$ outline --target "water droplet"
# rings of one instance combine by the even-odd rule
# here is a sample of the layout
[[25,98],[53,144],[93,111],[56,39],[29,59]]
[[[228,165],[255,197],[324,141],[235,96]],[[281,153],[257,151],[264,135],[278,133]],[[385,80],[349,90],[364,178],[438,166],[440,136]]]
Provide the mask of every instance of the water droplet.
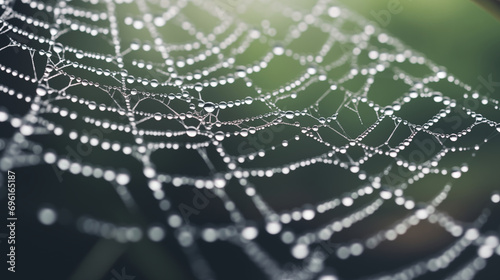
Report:
[[438,103],[443,101],[443,97],[441,93],[440,92],[436,92],[433,94],[433,98],[434,102],[438,102]]
[[219,131],[215,133],[215,138],[217,141],[221,141],[224,140],[225,136],[224,132],[220,131]]
[[0,122],[4,122],[8,120],[9,116],[9,114],[7,108],[4,107],[0,107]]
[[59,53],[63,52],[64,48],[62,44],[61,43],[57,43],[55,44],[54,44],[53,48],[54,52]]
[[452,168],[451,172],[451,176],[456,179],[457,179],[461,177],[462,173],[460,169],[461,168],[455,167],[453,168]]
[[162,118],[162,113],[158,112],[157,111],[154,115],[154,119],[158,121],[160,121]]
[[358,173],[360,171],[360,167],[357,165],[353,165],[350,167],[350,171],[353,173]]
[[276,234],[280,232],[282,227],[280,223],[278,222],[271,222],[266,225],[266,231],[271,234]]
[[222,177],[218,177],[214,179],[214,185],[218,188],[223,188],[226,184],[226,180]]
[[249,33],[250,37],[254,39],[258,39],[259,38],[261,34],[259,30],[255,29],[253,29],[249,31]]
[[275,45],[273,48],[273,53],[278,56],[283,55],[285,51],[284,47],[280,45]]
[[90,110],[94,110],[98,107],[97,106],[96,102],[92,101],[90,102],[89,102],[88,106]]
[[115,180],[116,180],[117,183],[121,185],[125,185],[129,183],[130,181],[130,176],[128,174],[124,173],[121,173],[117,175]]
[[313,75],[317,73],[317,71],[316,67],[312,66],[311,66],[307,68],[307,73],[311,75]]
[[246,72],[245,68],[243,67],[238,67],[236,70],[236,76],[241,78],[245,77],[247,73]]
[[384,187],[384,188],[381,189],[380,194],[381,197],[386,200],[391,198],[392,197],[392,193],[391,190]]
[[292,249],[292,254],[295,258],[299,259],[303,259],[308,256],[309,252],[309,249],[307,245],[303,244],[296,244]]
[[394,110],[391,106],[387,106],[384,111],[384,114],[387,115],[393,115],[394,111]]
[[242,237],[248,240],[252,240],[256,238],[258,235],[258,229],[254,227],[247,227],[243,229],[241,233]]
[[141,45],[141,42],[138,40],[136,39],[132,41],[130,45],[130,48],[135,51],[139,50]]
[[57,219],[57,214],[53,209],[49,208],[44,208],[40,210],[38,214],[38,218],[41,223],[45,225],[50,225],[54,224]]
[[354,200],[349,196],[347,196],[342,199],[342,204],[347,207],[351,206],[352,204],[353,206]]
[[148,236],[152,241],[157,242],[162,241],[165,235],[165,232],[163,228],[156,226],[152,227],[148,230]]
[[196,91],[200,92],[203,88],[203,85],[200,83],[196,83],[194,87]]
[[154,79],[150,81],[150,85],[154,88],[158,87],[159,83],[158,80]]
[[203,107],[206,112],[211,113],[215,111],[216,107],[214,103],[210,102],[206,102]]
[[338,278],[336,276],[332,275],[325,275],[321,276],[318,280],[338,280]]
[[494,192],[491,197],[491,201],[494,203],[499,203],[500,201],[500,193],[498,192]]
[[340,16],[341,12],[340,8],[333,6],[328,9],[328,15],[333,18],[336,18]]
[[389,153],[389,155],[393,158],[397,157],[398,153],[396,150],[392,149]]
[[449,139],[454,142],[458,140],[458,136],[455,134],[451,134],[450,136],[449,134]]
[[83,51],[79,50],[80,51],[77,51],[75,55],[77,57],[75,58],[81,59],[85,56],[84,55]]
[[198,132],[196,127],[190,126],[186,128],[186,134],[190,137],[194,137],[196,136]]
[[36,89],[36,93],[40,96],[45,96],[47,94],[47,90],[45,88],[39,87]]
[[420,208],[415,211],[415,215],[418,219],[423,220],[428,218],[429,214],[429,213],[426,208],[422,207],[418,207]]

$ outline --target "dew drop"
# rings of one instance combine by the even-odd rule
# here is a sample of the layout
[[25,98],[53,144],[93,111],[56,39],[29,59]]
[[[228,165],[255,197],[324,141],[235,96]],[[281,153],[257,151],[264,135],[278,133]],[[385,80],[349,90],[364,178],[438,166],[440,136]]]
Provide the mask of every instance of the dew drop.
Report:
[[203,85],[200,83],[196,83],[194,87],[196,91],[201,92],[203,88]]
[[347,196],[348,197],[344,197],[342,200],[342,204],[347,207],[351,206],[352,204],[353,206],[354,201],[351,197]]
[[312,66],[311,66],[307,68],[307,73],[311,75],[313,75],[317,73],[317,71],[316,67]]
[[75,58],[82,59],[84,57],[84,53],[81,51],[77,51],[75,55],[77,57]]
[[57,214],[53,209],[49,208],[44,208],[40,210],[38,214],[38,218],[41,223],[45,225],[50,225],[54,224],[57,219]]
[[245,68],[241,67],[238,67],[236,71],[236,76],[240,78],[244,78],[246,75],[247,74]]
[[360,167],[357,165],[353,165],[350,167],[350,171],[353,173],[358,173],[360,171]]
[[140,41],[136,39],[137,40],[133,40],[130,45],[130,48],[135,51],[139,50],[141,45]]
[[45,96],[47,94],[47,90],[41,87],[39,87],[36,89],[36,93],[40,96]]
[[156,226],[152,227],[148,230],[148,236],[152,241],[157,242],[162,241],[165,235],[165,232],[163,228]]
[[214,179],[214,183],[215,187],[219,188],[223,188],[226,184],[226,180],[222,177],[218,177]]
[[460,169],[460,168],[455,167],[453,168],[452,168],[451,172],[451,176],[456,179],[460,178],[462,174],[461,170]]
[[325,275],[321,276],[318,280],[338,280],[338,278],[336,276],[332,275]]
[[198,133],[197,128],[192,126],[190,126],[186,128],[186,134],[190,137],[195,137]]
[[206,102],[204,105],[204,110],[209,113],[211,113],[215,111],[216,107],[214,103],[210,102]]
[[248,240],[252,240],[256,238],[258,236],[258,232],[257,228],[253,227],[247,227],[243,229],[241,233],[242,237]]
[[9,116],[8,110],[4,107],[0,107],[0,122],[4,122],[8,120]]
[[292,255],[297,259],[303,259],[308,256],[309,252],[308,246],[304,244],[296,244],[292,249]]
[[340,16],[341,12],[340,8],[333,6],[328,9],[328,15],[333,18],[336,18]]
[[154,79],[150,81],[150,85],[154,88],[158,87],[159,85],[159,84],[158,80]]
[[217,141],[221,141],[224,140],[225,136],[224,132],[220,131],[219,131],[215,133],[215,138]]
[[282,227],[280,223],[278,222],[271,222],[266,225],[266,231],[271,234],[276,234],[280,232]]
[[64,48],[62,44],[61,43],[57,43],[55,44],[54,44],[53,48],[54,52],[59,53],[63,52]]
[[162,113],[158,112],[157,111],[154,115],[154,119],[158,121],[160,121],[162,118]]
[[494,192],[491,197],[491,201],[494,203],[499,203],[500,201],[500,193],[498,192]]
[[393,115],[394,111],[394,110],[391,106],[387,106],[384,111],[384,114],[387,115]]
[[285,50],[283,46],[279,45],[275,45],[273,48],[273,53],[278,56],[280,56],[284,54]]
[[90,102],[89,102],[88,106],[90,110],[94,110],[98,107],[97,106],[96,102],[92,101]]

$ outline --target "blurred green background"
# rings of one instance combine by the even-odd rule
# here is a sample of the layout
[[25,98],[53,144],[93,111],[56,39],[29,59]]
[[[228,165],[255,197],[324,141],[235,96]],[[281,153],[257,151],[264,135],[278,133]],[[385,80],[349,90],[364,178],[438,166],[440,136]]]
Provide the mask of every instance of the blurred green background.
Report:
[[[500,82],[500,21],[487,11],[472,1],[468,0],[422,0],[418,1],[406,0],[379,0],[375,1],[353,0],[339,0],[346,6],[356,11],[368,19],[379,23],[379,26],[404,42],[412,48],[421,52],[438,64],[446,67],[448,71],[473,86],[479,85],[478,76],[486,77],[491,74]],[[392,11],[401,10],[395,14],[388,11],[392,7]],[[384,15],[390,12],[390,19]]]

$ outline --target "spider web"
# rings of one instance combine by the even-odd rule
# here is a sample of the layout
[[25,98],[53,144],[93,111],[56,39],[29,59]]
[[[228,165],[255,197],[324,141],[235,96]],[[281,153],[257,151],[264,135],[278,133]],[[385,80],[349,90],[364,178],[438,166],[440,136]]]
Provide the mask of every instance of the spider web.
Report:
[[[98,1],[45,1],[1,1],[2,77],[0,89],[4,106],[0,107],[2,129],[0,168],[4,171],[36,168],[55,174],[68,190],[84,196],[85,205],[72,206],[64,197],[51,200],[50,195],[42,196],[37,215],[40,223],[50,227],[60,223],[83,234],[127,244],[149,240],[168,250],[164,243],[174,241],[195,279],[222,279],[220,270],[240,270],[250,262],[262,279],[311,279],[330,280],[342,278],[342,267],[355,268],[349,262],[358,260],[361,264],[384,244],[398,241],[425,224],[444,231],[451,241],[431,254],[375,274],[359,271],[351,278],[408,279],[438,275],[444,279],[472,279],[500,249],[497,234],[484,229],[491,216],[487,206],[471,221],[461,221],[440,208],[453,193],[453,182],[469,170],[467,162],[500,131],[500,124],[493,119],[498,115],[498,101],[478,91],[337,2],[322,0],[310,4],[281,1]],[[218,253],[239,256],[232,268],[220,266]],[[118,209],[119,215],[103,214],[107,207]],[[491,201],[499,202],[499,193],[492,194]]]

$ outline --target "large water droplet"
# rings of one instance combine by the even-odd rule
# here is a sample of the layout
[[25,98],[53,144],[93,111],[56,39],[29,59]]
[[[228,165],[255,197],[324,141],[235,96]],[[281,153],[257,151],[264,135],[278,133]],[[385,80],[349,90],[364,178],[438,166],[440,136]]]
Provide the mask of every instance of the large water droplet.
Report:
[[245,77],[247,73],[246,72],[245,68],[241,67],[238,67],[236,70],[236,75],[241,78]]
[[295,258],[300,259],[304,259],[309,254],[309,250],[307,245],[303,244],[296,244],[292,249],[292,254]]
[[190,126],[186,128],[186,134],[190,137],[194,137],[196,136],[198,132],[196,127]]
[[241,233],[242,237],[248,240],[252,240],[256,238],[258,235],[258,229],[254,227],[247,227],[243,229]]
[[63,52],[64,48],[62,44],[61,43],[57,43],[55,44],[54,44],[53,48],[54,52],[59,53]]
[[200,92],[203,88],[203,85],[200,83],[196,83],[194,87],[196,91]]
[[57,218],[57,214],[53,209],[49,208],[42,208],[38,213],[38,218],[41,223],[45,225],[51,225],[56,222]]
[[154,115],[154,119],[158,121],[160,121],[162,118],[162,113],[158,112],[157,111]]
[[9,119],[9,114],[7,108],[3,107],[0,107],[0,122],[4,122]]
[[284,47],[280,45],[275,45],[273,49],[273,53],[278,56],[283,55],[285,51]]
[[387,106],[384,111],[384,114],[387,115],[393,115],[394,111],[394,110],[391,106]]
[[47,94],[47,90],[45,88],[39,87],[36,89],[36,93],[40,96],[45,96]]
[[340,16],[341,12],[340,8],[333,6],[328,9],[328,15],[333,18],[338,18],[336,17]]
[[224,140],[225,136],[224,132],[220,131],[219,131],[215,133],[215,138],[217,141],[221,141]]
[[150,81],[150,85],[155,88],[156,86],[157,88],[159,84],[158,80],[154,79]]
[[216,107],[214,103],[210,102],[206,102],[204,105],[204,110],[209,113],[211,113],[215,111]]
[[452,168],[451,172],[451,176],[456,179],[457,179],[461,177],[462,173],[460,169],[461,168],[455,167],[453,168]]
[[84,57],[84,53],[83,52],[79,50],[80,51],[77,51],[75,55],[77,57],[75,58],[82,59]]
[[282,227],[280,223],[278,222],[271,222],[266,225],[266,231],[271,234],[276,234],[280,232]]
[[98,107],[97,106],[96,102],[92,101],[90,102],[89,102],[88,106],[90,110],[94,110]]

